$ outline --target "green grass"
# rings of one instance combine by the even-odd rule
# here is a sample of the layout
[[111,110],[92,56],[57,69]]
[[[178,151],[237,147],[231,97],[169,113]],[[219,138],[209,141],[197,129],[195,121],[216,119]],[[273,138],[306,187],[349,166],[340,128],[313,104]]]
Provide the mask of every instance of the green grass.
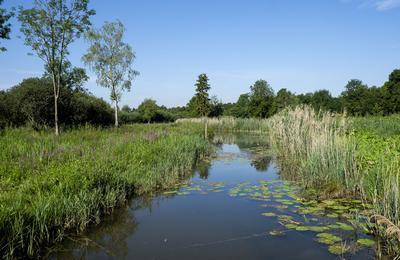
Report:
[[0,251],[3,255],[14,256],[36,256],[40,254],[40,248],[45,245],[60,241],[69,233],[83,231],[89,224],[99,222],[103,214],[111,212],[113,208],[126,201],[130,196],[145,194],[164,189],[177,183],[190,173],[195,163],[213,150],[212,146],[201,137],[202,131],[198,131],[196,126],[181,126],[173,124],[170,125],[137,125],[105,130],[88,128],[67,132],[57,138],[48,132],[37,132],[27,129],[7,129],[0,135],[0,173]]
[[385,117],[381,116],[357,117],[350,118],[349,120],[350,124],[350,128],[356,132],[366,133],[366,132],[380,136],[387,136],[400,135],[400,115],[393,115]]
[[[223,117],[219,118],[208,118],[207,121],[209,126],[213,131],[218,132],[245,132],[264,133],[268,130],[269,124],[267,119],[244,118]],[[176,123],[186,124],[184,123],[195,124],[204,124],[205,120],[204,118],[185,118],[183,119],[178,119]]]

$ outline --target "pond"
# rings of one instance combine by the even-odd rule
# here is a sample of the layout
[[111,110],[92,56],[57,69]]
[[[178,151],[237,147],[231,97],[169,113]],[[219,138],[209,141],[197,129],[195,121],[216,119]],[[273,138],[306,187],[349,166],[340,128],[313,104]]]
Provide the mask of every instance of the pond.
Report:
[[85,233],[69,239],[49,253],[51,258],[124,259],[305,259],[337,259],[341,257],[353,259],[367,259],[375,257],[374,242],[371,237],[364,234],[349,221],[349,212],[356,213],[359,219],[363,219],[368,210],[358,201],[352,201],[351,208],[346,202],[328,201],[319,202],[302,200],[297,197],[296,186],[281,179],[275,162],[266,149],[267,145],[258,137],[224,136],[216,139],[220,143],[217,157],[211,161],[200,164],[194,172],[191,178],[173,189],[146,199],[133,199],[126,207],[117,210],[99,225],[91,228]]

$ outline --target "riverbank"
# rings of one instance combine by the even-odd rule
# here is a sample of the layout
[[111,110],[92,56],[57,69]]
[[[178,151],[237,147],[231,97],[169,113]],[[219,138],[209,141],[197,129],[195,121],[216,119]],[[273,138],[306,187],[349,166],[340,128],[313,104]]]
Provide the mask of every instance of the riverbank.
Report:
[[386,255],[395,256],[400,256],[400,184],[399,180],[400,172],[400,137],[396,128],[398,117],[377,118],[347,118],[342,115],[335,115],[328,113],[316,113],[312,108],[304,107],[285,111],[271,118],[269,136],[272,145],[277,156],[282,175],[286,178],[298,182],[311,197],[318,199],[351,197],[359,198],[373,206],[370,222],[365,228],[374,233],[384,241],[382,250]]
[[37,256],[44,245],[61,241],[67,234],[80,232],[92,223],[99,223],[103,215],[109,213],[117,206],[123,203],[131,196],[144,194],[165,189],[174,185],[191,172],[195,163],[209,154],[214,149],[201,135],[202,131],[195,127],[172,125],[138,125],[128,126],[117,129],[101,129],[85,128],[64,133],[58,138],[47,132],[37,132],[26,129],[7,129],[1,133],[0,144],[1,149],[0,154],[1,161],[0,168],[2,175],[0,181],[0,246],[2,254],[14,257]]

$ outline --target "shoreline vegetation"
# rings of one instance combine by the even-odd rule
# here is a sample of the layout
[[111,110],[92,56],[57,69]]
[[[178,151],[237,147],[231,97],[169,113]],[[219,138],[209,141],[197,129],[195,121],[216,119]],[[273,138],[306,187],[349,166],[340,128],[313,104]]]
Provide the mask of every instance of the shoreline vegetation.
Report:
[[130,197],[143,195],[162,190],[177,184],[191,172],[196,162],[206,157],[213,152],[213,146],[204,139],[196,127],[184,128],[176,124],[166,125],[133,125],[115,129],[98,129],[89,127],[71,131],[56,137],[49,132],[38,132],[25,128],[3,130],[1,134],[0,169],[2,173],[0,181],[0,251],[5,258],[32,257],[40,255],[44,247],[63,240],[68,234],[79,233],[92,223],[99,223],[102,215],[110,213],[116,207],[126,202]]
[[[377,245],[379,250],[385,255],[400,257],[400,116],[396,115],[384,117],[380,116],[362,117],[349,117],[345,114],[339,114],[327,112],[317,112],[311,106],[299,106],[286,109],[268,119],[238,119],[230,118],[208,119],[209,127],[216,131],[239,132],[256,132],[267,135],[274,154],[277,158],[282,177],[296,182],[304,189],[304,196],[312,200],[337,199],[347,198],[362,199],[366,205],[372,205],[370,220],[365,227],[366,231],[377,236],[382,242]],[[204,119],[185,119],[177,121],[183,123],[204,123]]]

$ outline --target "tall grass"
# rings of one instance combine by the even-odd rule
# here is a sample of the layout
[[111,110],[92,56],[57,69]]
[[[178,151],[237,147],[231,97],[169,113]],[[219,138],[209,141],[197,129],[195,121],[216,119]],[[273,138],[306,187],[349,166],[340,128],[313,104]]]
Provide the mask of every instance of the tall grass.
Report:
[[0,252],[9,257],[36,256],[40,254],[40,248],[44,245],[60,241],[70,232],[79,232],[85,229],[90,223],[99,222],[102,215],[106,214],[119,204],[124,203],[129,196],[153,192],[174,185],[188,174],[197,161],[212,151],[211,145],[203,139],[195,127],[182,127],[174,125],[131,126],[120,129],[103,130],[90,128],[71,131],[56,138],[49,132],[36,132],[26,129],[6,129],[0,138]]
[[[207,121],[208,125],[215,131],[220,132],[253,132],[262,133],[268,131],[268,120],[266,119],[244,118],[223,117],[219,118],[208,118]],[[205,122],[205,118],[186,118],[182,119],[179,119],[175,122],[183,124],[187,123],[204,124]]]
[[326,193],[339,195],[344,192],[356,192],[359,188],[361,177],[356,169],[355,156],[355,150],[356,148],[354,140],[344,134],[347,128],[346,120],[342,117],[333,115],[327,112],[316,113],[314,109],[310,107],[296,107],[298,108],[286,110],[275,116],[269,120],[270,128],[269,135],[272,146],[274,147],[280,164],[283,175],[287,178],[301,182],[304,187],[318,187]]
[[[379,131],[372,134],[366,134],[354,127],[354,122],[366,124],[364,120],[352,119],[350,127],[345,116],[341,115],[334,115],[327,112],[316,113],[314,109],[307,107],[299,107],[286,110],[276,115],[269,120],[269,138],[277,156],[282,175],[287,178],[298,181],[306,190],[318,190],[314,195],[326,197],[358,196],[373,204],[375,226],[373,231],[384,238],[386,243],[386,250],[390,255],[400,256],[400,136],[387,137],[375,134],[388,128],[392,134],[393,126],[386,128],[381,125]],[[372,123],[372,125],[376,123],[376,118]]]

